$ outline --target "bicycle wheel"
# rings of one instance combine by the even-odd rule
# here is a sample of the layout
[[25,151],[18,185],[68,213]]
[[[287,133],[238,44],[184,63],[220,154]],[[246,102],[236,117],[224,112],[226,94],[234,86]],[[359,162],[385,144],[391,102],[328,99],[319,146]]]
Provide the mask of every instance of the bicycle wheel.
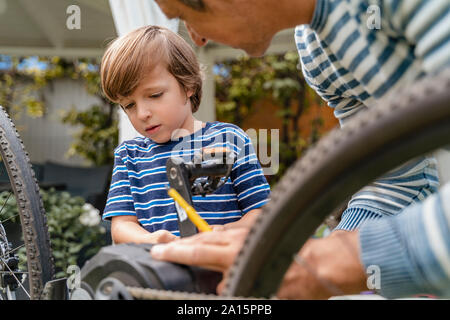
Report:
[[372,109],[363,112],[341,129],[335,129],[326,136],[301,159],[292,166],[274,189],[270,201],[251,230],[230,272],[224,295],[229,296],[242,296],[269,297],[276,292],[286,271],[292,262],[294,256],[313,233],[329,214],[342,205],[343,201],[386,172],[413,158],[450,143],[450,72],[446,72],[438,77],[431,79],[423,79],[407,89],[403,89],[392,95]]
[[[2,185],[4,201],[0,211],[0,252],[1,256],[0,265],[1,276],[0,281],[0,286],[2,290],[3,298],[10,299],[23,298],[28,299],[39,299],[46,282],[52,279],[54,274],[53,260],[50,247],[50,241],[45,213],[36,180],[27,154],[13,123],[2,107],[0,107],[0,153],[9,183]],[[26,249],[26,261],[20,261],[26,266],[26,270],[20,270],[17,254],[21,247]],[[4,209],[12,204],[17,204],[13,217],[9,214],[5,219]],[[19,229],[19,236],[14,235],[8,239],[8,232],[14,229]],[[19,223],[12,224],[18,215],[20,219],[20,228]]]

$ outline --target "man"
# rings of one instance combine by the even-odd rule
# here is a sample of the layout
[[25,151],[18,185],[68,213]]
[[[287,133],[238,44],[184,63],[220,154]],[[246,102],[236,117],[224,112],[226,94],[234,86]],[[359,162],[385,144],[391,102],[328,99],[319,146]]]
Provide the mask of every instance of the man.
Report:
[[[204,45],[210,39],[243,49],[252,56],[262,55],[268,47],[272,38],[278,31],[296,26],[295,38],[305,79],[332,108],[342,126],[358,112],[372,105],[398,87],[412,82],[428,74],[434,74],[450,65],[450,35],[448,27],[449,3],[445,0],[394,1],[379,0],[374,7],[361,0],[306,0],[302,1],[280,0],[158,0],[158,4],[169,18],[179,17],[184,20],[191,37],[197,45]],[[354,251],[359,252],[359,241],[363,250],[360,261],[348,260],[341,262],[354,262],[360,266],[359,272],[342,273],[350,282],[356,279],[359,284],[364,282],[363,266],[374,261],[363,251],[374,243],[365,236],[364,230],[349,232],[358,228],[366,221],[383,218],[396,215],[411,204],[421,201],[437,190],[438,184],[435,160],[423,157],[414,160],[391,172],[354,195],[343,215],[340,223],[330,238],[311,242],[303,248],[303,254],[308,262],[308,251],[313,255],[322,255],[319,260],[338,261],[333,252],[325,249],[344,239],[353,244]],[[299,273],[300,264],[293,264],[284,279],[295,278]],[[326,297],[331,294],[322,287],[313,297]],[[296,286],[302,285],[309,286],[315,280],[305,277]],[[385,270],[381,278],[391,279],[397,269],[393,266],[391,275]],[[394,296],[401,293],[387,288],[383,293],[387,296]],[[289,294],[283,294],[283,286],[280,292],[280,297],[297,297],[294,290]],[[172,256],[165,250],[162,258],[173,260]],[[232,256],[223,255],[227,260],[223,266],[228,266]],[[383,242],[384,247],[395,246],[395,238],[392,243]],[[363,287],[350,285],[351,293]],[[193,261],[180,259],[176,261],[188,263]],[[232,246],[238,247],[238,241],[234,240]],[[154,253],[165,249],[156,247]],[[175,251],[177,244],[170,246]]]
[[[441,192],[428,198],[423,202],[409,207],[396,216],[366,221],[359,230],[336,233],[326,238],[309,240],[300,251],[296,260],[290,267],[285,275],[276,297],[282,299],[325,299],[338,294],[356,294],[368,290],[367,281],[367,272],[371,266],[376,266],[381,271],[379,279],[373,279],[375,283],[379,280],[381,284],[380,294],[388,298],[396,298],[425,293],[432,294],[441,297],[450,297],[450,231],[450,182],[442,188]],[[206,232],[165,245],[159,245],[152,248],[152,256],[157,259],[204,267],[224,273],[225,277],[218,287],[219,294],[223,291],[228,271],[241,247],[248,232],[248,229],[232,229],[227,231]]]

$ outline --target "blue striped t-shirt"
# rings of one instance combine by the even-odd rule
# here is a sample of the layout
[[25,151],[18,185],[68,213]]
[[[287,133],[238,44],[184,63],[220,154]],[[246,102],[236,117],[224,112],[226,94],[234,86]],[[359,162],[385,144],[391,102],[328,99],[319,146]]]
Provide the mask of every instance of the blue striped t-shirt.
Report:
[[160,144],[154,142],[148,138],[137,138],[124,142],[115,149],[115,163],[107,202],[103,215],[103,219],[107,219],[121,215],[131,215],[136,216],[140,224],[148,231],[167,230],[179,237],[178,221],[174,201],[167,193],[168,180],[166,174],[166,162],[169,157],[174,156],[180,157],[190,163],[193,159],[194,153],[205,147],[227,147],[235,154],[236,160],[232,168],[231,175],[227,182],[213,193],[205,196],[192,196],[193,204],[198,213],[209,224],[225,224],[239,220],[244,214],[267,203],[269,199],[270,189],[256,155],[250,139],[244,131],[235,125],[219,122],[207,122],[205,127],[185,137]]
[[[376,0],[372,1],[356,0],[317,0],[314,14],[310,25],[299,25],[294,32],[303,73],[306,81],[333,109],[342,127],[358,112],[373,106],[388,94],[429,74],[435,74],[450,66],[450,30],[449,26],[450,14],[450,2],[446,0]],[[439,185],[436,160],[431,157],[420,157],[392,171],[363,189],[352,197],[337,229],[352,230],[368,219],[394,215],[415,202],[419,202],[436,191]]]

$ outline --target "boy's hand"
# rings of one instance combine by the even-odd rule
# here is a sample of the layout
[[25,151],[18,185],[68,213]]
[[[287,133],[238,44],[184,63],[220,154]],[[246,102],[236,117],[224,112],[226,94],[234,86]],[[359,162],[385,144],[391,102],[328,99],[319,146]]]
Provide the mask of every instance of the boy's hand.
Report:
[[148,243],[168,243],[177,239],[179,238],[166,230],[159,230],[149,234],[147,238],[148,238]]
[[227,229],[225,225],[213,225],[209,226],[211,227],[213,231],[223,231]]

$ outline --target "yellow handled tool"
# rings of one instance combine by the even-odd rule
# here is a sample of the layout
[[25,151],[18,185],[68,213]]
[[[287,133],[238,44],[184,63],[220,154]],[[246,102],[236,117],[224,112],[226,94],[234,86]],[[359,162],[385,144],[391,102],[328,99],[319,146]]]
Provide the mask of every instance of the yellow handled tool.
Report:
[[192,206],[188,204],[185,200],[174,188],[169,188],[168,193],[185,211],[192,222],[201,232],[212,231],[212,229],[208,224],[196,211]]

